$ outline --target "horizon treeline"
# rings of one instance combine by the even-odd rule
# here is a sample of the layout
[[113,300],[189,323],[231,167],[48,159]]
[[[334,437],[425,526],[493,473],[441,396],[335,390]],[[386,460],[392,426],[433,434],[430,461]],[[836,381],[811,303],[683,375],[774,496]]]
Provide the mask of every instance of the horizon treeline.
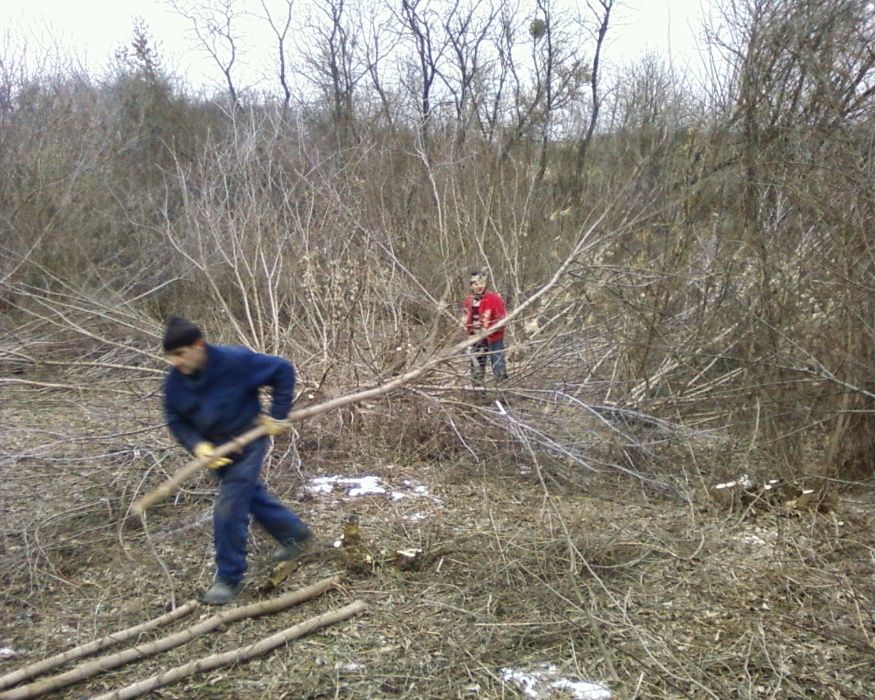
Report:
[[522,385],[555,388],[705,430],[723,430],[779,471],[796,473],[806,455],[817,454],[816,472],[849,479],[873,473],[875,171],[875,16],[864,0],[719,0],[719,24],[706,29],[711,72],[699,85],[654,55],[622,71],[606,71],[602,52],[616,31],[614,0],[588,0],[573,13],[554,2],[435,3],[405,0],[396,6],[324,0],[308,16],[306,41],[291,35],[291,19],[270,17],[277,44],[276,91],[254,94],[235,82],[233,3],[208,4],[214,18],[183,8],[211,51],[226,90],[213,98],[187,93],[164,68],[146,27],[138,24],[110,73],[99,80],[73,68],[39,72],[24,57],[0,59],[0,234],[0,296],[5,334],[19,359],[36,363],[48,353],[89,355],[98,346],[132,353],[125,367],[154,364],[162,320],[171,314],[189,315],[220,339],[294,357],[304,383],[324,389],[374,383],[429,357],[456,338],[466,269],[483,265],[512,308],[523,303],[563,268],[552,289],[509,328],[512,379]]

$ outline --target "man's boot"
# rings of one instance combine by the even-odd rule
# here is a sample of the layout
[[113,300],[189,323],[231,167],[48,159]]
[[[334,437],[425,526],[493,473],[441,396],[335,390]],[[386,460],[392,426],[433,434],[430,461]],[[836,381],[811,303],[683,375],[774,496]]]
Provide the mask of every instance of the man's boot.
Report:
[[284,544],[280,544],[273,552],[271,559],[272,563],[279,563],[289,561],[296,559],[306,552],[312,541],[312,535],[308,532],[304,538],[296,540],[292,540]]
[[218,577],[209,589],[204,592],[200,598],[201,602],[210,605],[224,605],[231,602],[243,588],[243,581],[232,584]]

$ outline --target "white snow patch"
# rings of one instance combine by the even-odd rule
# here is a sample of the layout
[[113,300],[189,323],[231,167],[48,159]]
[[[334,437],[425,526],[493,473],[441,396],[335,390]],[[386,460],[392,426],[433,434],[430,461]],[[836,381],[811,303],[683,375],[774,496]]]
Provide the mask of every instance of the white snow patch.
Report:
[[353,497],[367,495],[381,495],[386,493],[386,489],[382,486],[379,478],[375,476],[353,477],[343,477],[336,475],[325,477],[315,477],[305,486],[306,490],[312,494],[329,494],[333,492],[336,486],[344,488],[349,496]]
[[344,489],[348,497],[355,497],[371,495],[388,495],[392,501],[399,501],[410,497],[429,498],[436,503],[442,503],[441,499],[431,496],[426,485],[413,483],[409,480],[402,480],[403,488],[391,490],[376,476],[348,477],[337,475],[316,477],[309,481],[305,487],[306,491],[313,495],[327,495],[332,493],[337,489]]
[[566,691],[577,700],[610,700],[612,696],[610,690],[604,686],[589,681],[581,680],[560,679],[551,683],[549,687]]
[[327,494],[332,492],[334,488],[334,484],[337,483],[340,478],[339,476],[330,476],[328,477],[316,477],[310,480],[306,487],[306,490],[313,494]]
[[611,691],[603,685],[589,681],[559,677],[557,668],[553,664],[546,663],[535,666],[532,671],[525,671],[509,668],[500,669],[502,679],[517,686],[525,696],[537,700],[544,700],[552,696],[557,692],[563,691],[574,700],[609,700],[613,697]]
[[768,543],[763,539],[757,535],[750,533],[740,535],[739,540],[741,542],[755,546],[766,546]]
[[365,670],[364,664],[357,662],[351,662],[349,663],[339,663],[335,665],[335,670],[345,673],[353,673]]
[[403,485],[409,488],[416,494],[422,496],[429,496],[428,490],[426,486],[422,484],[416,484],[406,479],[402,481]]
[[386,493],[386,489],[382,486],[378,477],[374,476],[366,476],[358,479],[351,479],[352,485],[348,490],[348,495],[352,497],[368,495],[380,495]]

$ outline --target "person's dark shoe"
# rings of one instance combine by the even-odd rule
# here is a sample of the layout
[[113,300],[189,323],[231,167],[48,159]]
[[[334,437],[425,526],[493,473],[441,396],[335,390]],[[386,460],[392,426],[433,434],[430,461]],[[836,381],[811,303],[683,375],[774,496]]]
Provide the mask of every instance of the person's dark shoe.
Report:
[[209,589],[204,592],[200,599],[202,603],[209,605],[225,605],[231,602],[242,589],[244,585],[242,581],[234,584],[229,583],[221,579],[217,578]]
[[287,543],[279,545],[272,554],[271,561],[274,563],[278,563],[290,561],[296,559],[305,553],[311,544],[313,539],[311,534],[307,533],[305,537],[301,539],[291,541]]

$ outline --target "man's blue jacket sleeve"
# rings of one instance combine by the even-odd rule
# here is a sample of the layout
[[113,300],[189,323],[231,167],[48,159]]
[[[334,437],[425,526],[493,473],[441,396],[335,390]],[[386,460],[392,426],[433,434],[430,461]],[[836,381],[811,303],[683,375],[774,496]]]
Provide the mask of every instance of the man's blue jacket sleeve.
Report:
[[271,386],[272,400],[269,414],[273,419],[284,420],[288,415],[292,406],[296,377],[293,365],[287,360],[278,356],[253,353],[251,357],[251,364],[252,378],[256,386]]

